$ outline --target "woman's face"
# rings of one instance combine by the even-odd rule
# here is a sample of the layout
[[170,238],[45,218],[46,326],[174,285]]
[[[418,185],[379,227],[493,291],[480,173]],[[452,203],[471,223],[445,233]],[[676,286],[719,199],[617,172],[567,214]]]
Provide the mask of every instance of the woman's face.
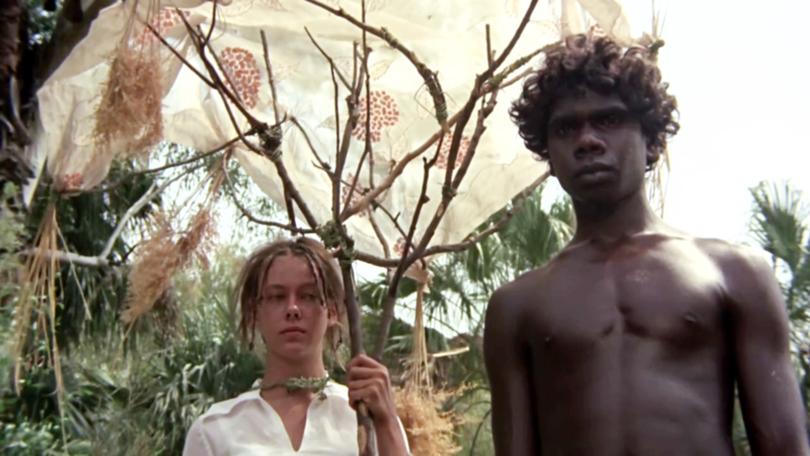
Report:
[[267,347],[270,356],[293,362],[305,361],[311,358],[318,359],[322,356],[323,340],[327,328],[336,321],[333,304],[321,303],[318,285],[306,259],[289,253],[276,258],[267,271],[257,310],[257,326]]

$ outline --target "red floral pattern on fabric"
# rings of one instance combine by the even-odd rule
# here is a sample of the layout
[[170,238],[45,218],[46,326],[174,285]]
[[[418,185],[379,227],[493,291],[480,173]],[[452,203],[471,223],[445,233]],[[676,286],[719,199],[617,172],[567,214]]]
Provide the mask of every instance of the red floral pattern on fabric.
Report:
[[[162,37],[177,25],[182,24],[182,20],[176,9],[167,7],[160,10],[159,13],[152,18],[149,23]],[[134,42],[139,45],[158,43],[159,41],[147,27],[143,27],[138,35],[134,38]],[[191,15],[187,12],[183,10],[183,15],[187,18]]]
[[[436,165],[439,169],[446,169],[448,164],[449,154],[452,141],[452,134],[448,133],[444,138],[437,158]],[[466,136],[462,136],[457,156],[454,165],[454,169],[458,168],[466,156],[470,143],[470,139]]]
[[62,176],[61,183],[61,191],[66,192],[71,192],[80,190],[82,186],[83,182],[83,178],[81,174],[77,172],[75,173],[67,173]]
[[220,54],[220,61],[231,82],[233,83],[234,89],[244,103],[247,108],[254,108],[258,101],[259,90],[261,81],[259,70],[256,60],[252,53],[245,49],[236,47],[227,47]]
[[[399,120],[400,115],[397,104],[393,97],[384,91],[372,91],[369,104],[371,113],[370,120],[369,136],[372,142],[380,142],[382,130],[386,127],[394,126]],[[366,121],[367,117],[366,106],[366,95],[360,98],[358,105],[359,111],[357,124],[353,130],[352,135],[359,140],[365,141],[366,137]]]

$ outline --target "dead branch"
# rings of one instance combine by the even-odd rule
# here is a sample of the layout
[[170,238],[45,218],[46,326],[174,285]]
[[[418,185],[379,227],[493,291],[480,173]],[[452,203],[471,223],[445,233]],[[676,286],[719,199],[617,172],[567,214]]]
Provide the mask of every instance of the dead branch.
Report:
[[435,116],[440,125],[444,124],[448,117],[446,101],[437,74],[428,67],[409,49],[405,46],[385,28],[376,28],[367,24],[363,21],[359,20],[347,13],[341,8],[334,8],[318,0],[305,0],[310,3],[348,21],[357,27],[385,41],[387,44],[396,49],[411,62],[424,81],[434,102]]
[[[129,180],[134,176],[155,173],[174,168],[186,165],[202,160],[226,149],[241,140],[238,136],[213,149],[184,160],[167,164],[154,168],[133,171],[120,179],[106,186],[91,190],[93,192],[107,192],[118,187]],[[253,134],[250,130],[247,134]]]
[[483,81],[488,79],[494,72],[505,60],[509,55],[525,29],[538,2],[538,0],[532,0],[526,11],[517,29],[511,39],[498,58],[491,64],[490,64],[488,69],[477,78]]
[[[382,356],[390,327],[391,322],[394,316],[394,308],[398,291],[399,284],[409,264],[407,260],[412,247],[416,229],[423,206],[428,201],[427,194],[430,171],[436,158],[435,155],[432,160],[424,160],[422,186],[421,184],[420,194],[411,222],[404,244],[402,253],[395,271],[388,284],[388,291],[384,300],[381,318],[375,346],[375,355]],[[436,157],[441,147],[443,137],[438,143]]]
[[308,134],[295,116],[288,116],[287,119],[297,128],[304,138],[310,151],[311,151],[320,169],[322,169],[329,177],[331,182],[333,178],[333,174],[331,170],[331,166],[329,163],[322,159],[317,150],[314,146]]
[[[231,92],[219,76],[218,72],[207,56],[205,50],[209,49],[214,60],[230,84],[228,75],[209,43],[204,42],[201,38],[202,34],[200,29],[195,30],[188,22],[182,13],[177,11],[210,77],[215,89],[221,97],[230,121],[244,145],[254,152],[269,158],[275,166],[282,182],[285,195],[285,199],[290,198],[295,202],[308,225],[313,229],[318,226],[317,221],[306,203],[292,182],[279,154],[274,150],[268,150],[265,139],[270,137],[269,131],[272,127],[260,121],[250,114],[244,106],[238,96]],[[231,105],[236,107],[259,136],[262,147],[257,146],[245,138],[231,109]],[[186,66],[191,66],[183,57],[176,53]],[[235,87],[232,83],[230,87]]]
[[[212,89],[216,89],[214,82],[210,80],[188,61],[167,41],[161,35],[150,23],[146,23],[144,24],[153,35],[156,38],[177,58],[202,81]],[[178,10],[178,14],[183,15]]]
[[352,90],[353,84],[349,84],[348,80],[345,77],[339,69],[334,63],[334,61],[330,55],[321,47],[310,32],[307,27],[304,27],[305,32],[313,44],[321,54],[327,61],[328,63],[335,71],[347,90]]
[[362,210],[370,204],[370,201],[374,199],[389,188],[402,173],[407,165],[413,160],[421,155],[441,138],[443,137],[447,130],[446,129],[456,124],[460,118],[461,112],[457,112],[447,121],[446,128],[442,127],[430,137],[423,144],[413,151],[407,154],[394,165],[388,175],[382,181],[379,185],[371,189],[365,194],[363,198],[342,213],[340,217],[341,221],[344,221]]
[[[451,145],[442,195],[442,199],[438,205],[433,217],[426,228],[420,242],[408,259],[406,267],[416,261],[422,254],[431,240],[448,207],[455,195],[475,154],[478,143],[485,129],[485,121],[494,108],[497,98],[497,91],[493,91],[491,97],[486,106],[480,109],[475,129],[469,143],[466,155],[454,177],[452,173],[461,138],[461,121],[457,126]],[[467,104],[474,107],[475,99],[471,98]],[[476,85],[482,83],[479,78]]]
[[115,244],[129,220],[142,210],[149,202],[162,192],[169,186],[184,176],[186,174],[181,174],[168,180],[159,186],[154,183],[148,189],[124,214],[100,253],[94,256],[81,255],[71,252],[66,252],[55,250],[41,252],[35,249],[26,250],[21,253],[27,256],[42,254],[47,258],[62,262],[68,262],[86,266],[97,267],[106,267],[110,265],[109,257]]
[[281,122],[277,100],[277,95],[274,78],[270,61],[266,35],[263,29],[260,33],[263,49],[263,53],[267,74],[268,72],[268,81],[271,91],[274,119],[277,125]]
[[242,205],[236,193],[232,182],[226,169],[224,169],[225,164],[223,161],[223,168],[225,179],[226,189],[232,200],[244,217],[255,223],[282,229],[295,234],[310,234],[315,232],[315,230],[299,228],[293,224],[285,224],[278,222],[259,218],[254,215],[246,208]]
[[384,256],[386,259],[390,258],[390,250],[388,244],[388,242],[375,219],[373,211],[367,208],[366,214],[368,217],[369,221],[376,236],[380,243]]
[[[366,94],[365,105],[365,109],[366,115],[364,121],[365,138],[364,145],[364,149],[358,162],[348,194],[353,195],[361,172],[362,166],[368,156],[369,162],[369,182],[371,187],[373,187],[373,154],[371,136],[371,102],[370,73],[368,67],[368,59],[370,51],[367,45],[367,32],[363,29],[362,36],[363,55],[361,75],[365,75],[365,90]],[[351,203],[351,197],[348,197],[341,213],[345,211]],[[365,7],[363,2],[363,8],[362,19],[365,24]],[[338,215],[335,219],[339,219]]]
[[512,199],[512,207],[506,210],[501,218],[491,224],[488,228],[481,232],[468,237],[460,243],[434,246],[425,249],[423,256],[427,257],[443,253],[457,252],[465,250],[504,228],[508,223],[521,208],[526,199],[551,175],[547,170],[536,180]]
[[[330,66],[333,85],[334,97],[333,108],[336,121],[335,126],[335,165],[336,169],[332,181],[332,204],[333,218],[337,220],[340,208],[340,200],[341,186],[340,179],[342,175],[343,168],[341,160],[341,139],[339,125],[340,125],[339,108],[339,92],[337,82],[335,78],[335,66]],[[347,127],[344,136],[345,145],[350,143],[347,137],[350,133]],[[349,106],[350,112],[349,119],[347,119],[347,126],[351,124],[351,106]],[[332,64],[330,59],[330,65]]]

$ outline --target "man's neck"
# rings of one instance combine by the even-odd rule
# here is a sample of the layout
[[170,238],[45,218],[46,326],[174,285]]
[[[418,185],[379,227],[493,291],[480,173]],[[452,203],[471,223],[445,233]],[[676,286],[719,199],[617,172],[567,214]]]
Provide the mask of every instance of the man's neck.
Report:
[[597,203],[585,203],[574,201],[574,207],[577,225],[572,244],[587,242],[598,242],[611,243],[641,233],[655,231],[663,227],[663,223],[650,207],[643,186],[639,191],[613,204]]

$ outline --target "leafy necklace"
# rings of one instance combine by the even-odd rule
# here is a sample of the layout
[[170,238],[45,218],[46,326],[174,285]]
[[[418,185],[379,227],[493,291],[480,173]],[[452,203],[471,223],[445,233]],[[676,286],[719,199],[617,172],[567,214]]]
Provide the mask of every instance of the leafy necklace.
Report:
[[280,387],[284,387],[289,394],[298,391],[307,390],[317,394],[320,400],[324,400],[326,397],[324,390],[330,379],[328,375],[321,377],[292,377],[282,381],[271,383],[264,383],[260,384],[259,389],[264,391]]

